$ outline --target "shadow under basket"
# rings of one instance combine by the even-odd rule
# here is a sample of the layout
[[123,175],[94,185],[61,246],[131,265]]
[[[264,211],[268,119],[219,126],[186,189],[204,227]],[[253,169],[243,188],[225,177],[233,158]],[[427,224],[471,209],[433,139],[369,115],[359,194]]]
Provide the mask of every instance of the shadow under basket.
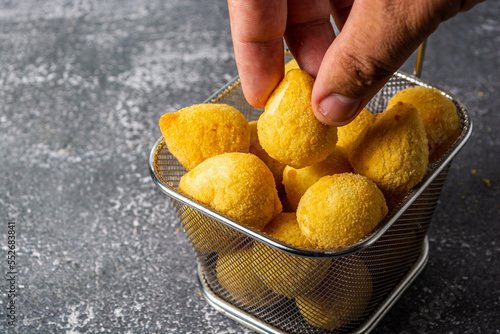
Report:
[[[397,72],[367,106],[372,113],[383,112],[389,100],[397,91],[413,86],[423,86],[435,88],[455,103],[461,122],[461,133],[455,142],[440,160],[429,165],[426,175],[372,233],[356,243],[342,248],[321,250],[293,247],[238,223],[182,194],[178,190],[179,179],[187,172],[170,153],[162,138],[158,139],[151,151],[149,162],[151,175],[156,185],[171,198],[183,228],[195,252],[198,263],[198,275],[201,289],[208,302],[216,309],[227,316],[260,333],[369,333],[425,266],[428,256],[428,243],[426,234],[450,165],[452,160],[470,137],[472,130],[470,115],[464,105],[451,94],[408,74]],[[239,79],[235,78],[208,99],[205,103],[225,103],[233,106],[242,112],[249,121],[257,120],[263,110],[248,105],[242,93]]]

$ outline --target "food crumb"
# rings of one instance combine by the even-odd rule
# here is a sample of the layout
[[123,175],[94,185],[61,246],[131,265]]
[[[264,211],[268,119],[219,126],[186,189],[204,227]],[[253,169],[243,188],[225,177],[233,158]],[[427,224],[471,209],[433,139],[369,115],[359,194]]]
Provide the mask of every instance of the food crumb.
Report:
[[482,180],[486,185],[487,187],[491,187],[491,183],[489,179],[485,178],[482,178]]
[[477,171],[474,169],[472,169],[471,172],[472,175],[476,176],[477,175]]
[[478,95],[479,97],[483,97],[484,96],[484,92],[480,91],[479,90]]
[[180,232],[180,229],[178,227],[176,230],[176,233]]

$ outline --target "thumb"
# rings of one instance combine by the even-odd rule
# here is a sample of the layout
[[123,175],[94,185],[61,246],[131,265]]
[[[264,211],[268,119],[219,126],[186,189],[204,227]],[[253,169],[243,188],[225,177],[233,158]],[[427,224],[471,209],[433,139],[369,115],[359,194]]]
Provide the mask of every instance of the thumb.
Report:
[[[316,78],[312,94],[312,104],[316,117],[325,124],[336,126],[341,126],[350,122],[383,86],[390,79],[392,75],[424,40],[429,35],[435,30],[443,18],[443,14],[440,7],[431,8],[421,4],[430,2],[425,0],[405,1],[393,1],[391,5],[387,5],[390,1],[359,0],[354,2],[350,13],[341,31],[328,49],[323,59]],[[461,8],[457,7],[456,12]]]

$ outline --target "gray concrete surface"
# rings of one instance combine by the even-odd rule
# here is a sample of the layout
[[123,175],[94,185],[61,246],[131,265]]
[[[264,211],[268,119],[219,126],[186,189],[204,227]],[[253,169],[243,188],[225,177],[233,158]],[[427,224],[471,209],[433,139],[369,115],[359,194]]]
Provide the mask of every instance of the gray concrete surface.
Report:
[[[29,0],[12,1],[0,0],[0,269],[0,333],[252,333],[248,329],[216,312],[201,296],[195,277],[196,260],[168,199],[153,185],[147,167],[147,158],[153,143],[160,135],[157,123],[161,115],[204,100],[236,74],[226,3],[220,0],[207,2],[188,0],[157,1]],[[469,107],[475,126],[472,138],[454,161],[429,231],[430,257],[427,267],[372,333],[500,333],[499,229],[500,213],[499,179],[500,151],[500,2],[491,0],[445,23],[430,37],[423,70],[423,79],[451,91]],[[14,222],[16,253],[16,327],[8,325],[9,304],[8,249],[9,222]],[[451,288],[456,298],[444,299]],[[402,68],[410,71],[412,63]]]

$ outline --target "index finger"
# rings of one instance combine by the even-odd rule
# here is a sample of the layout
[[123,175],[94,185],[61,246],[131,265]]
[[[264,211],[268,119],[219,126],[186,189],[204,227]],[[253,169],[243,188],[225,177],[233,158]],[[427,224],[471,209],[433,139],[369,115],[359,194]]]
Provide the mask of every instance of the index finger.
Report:
[[243,91],[248,103],[259,108],[264,107],[268,98],[283,77],[284,67],[284,46],[283,37],[286,29],[287,11],[287,5],[286,0],[228,0],[228,4],[235,57]]

